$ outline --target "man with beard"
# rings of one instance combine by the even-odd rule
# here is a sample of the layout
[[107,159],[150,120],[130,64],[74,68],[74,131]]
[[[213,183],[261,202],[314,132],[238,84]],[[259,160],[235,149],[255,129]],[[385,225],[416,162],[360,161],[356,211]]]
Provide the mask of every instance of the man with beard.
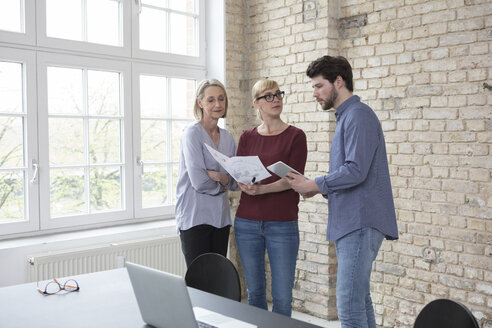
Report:
[[374,312],[370,292],[370,278],[372,266],[384,238],[391,240],[398,238],[398,234],[383,132],[377,117],[371,108],[360,101],[358,96],[353,95],[352,69],[348,61],[342,57],[323,56],[310,64],[306,73],[312,79],[313,95],[324,110],[335,109],[336,125],[330,152],[330,168],[328,174],[311,180],[290,172],[285,178],[294,190],[298,192],[306,198],[320,193],[329,200],[328,206],[329,212],[327,232],[327,240],[335,242],[338,265],[336,293],[338,316],[343,328],[348,327],[376,327]]

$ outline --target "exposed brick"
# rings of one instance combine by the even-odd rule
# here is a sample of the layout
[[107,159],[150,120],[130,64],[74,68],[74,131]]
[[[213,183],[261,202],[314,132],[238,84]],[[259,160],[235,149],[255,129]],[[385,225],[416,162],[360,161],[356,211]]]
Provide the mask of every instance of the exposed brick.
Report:
[[[227,125],[236,139],[243,130],[260,123],[254,118],[248,87],[241,91],[237,81],[269,76],[275,78],[289,94],[284,106],[284,116],[288,123],[302,128],[307,133],[309,154],[306,168],[308,177],[317,176],[320,171],[328,171],[330,143],[335,126],[334,116],[319,109],[312,96],[309,79],[304,72],[311,61],[325,54],[346,56],[352,64],[356,94],[375,110],[384,130],[400,235],[397,242],[384,242],[376,261],[371,286],[377,322],[382,327],[412,327],[416,315],[427,302],[439,297],[453,298],[464,303],[474,312],[492,319],[492,298],[490,294],[492,275],[490,268],[492,217],[492,163],[490,159],[492,122],[490,107],[492,96],[482,85],[492,76],[490,56],[492,9],[488,0],[390,0],[376,1],[348,0],[340,1],[340,10],[331,2],[317,2],[319,14],[316,23],[302,23],[302,2],[291,0],[227,0],[226,69],[230,107]],[[336,318],[334,284],[336,273],[336,260],[333,247],[325,239],[328,206],[324,198],[317,196],[300,203],[301,244],[298,261],[298,274],[294,291],[294,307],[317,316]],[[429,245],[441,250],[441,263],[433,264],[422,260],[422,248]],[[230,200],[237,207],[238,192]]]

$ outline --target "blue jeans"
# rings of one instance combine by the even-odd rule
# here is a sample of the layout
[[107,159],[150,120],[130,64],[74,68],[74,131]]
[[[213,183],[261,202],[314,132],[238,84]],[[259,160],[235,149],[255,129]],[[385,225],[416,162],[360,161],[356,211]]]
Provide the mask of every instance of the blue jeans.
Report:
[[336,290],[338,317],[341,323],[342,328],[354,327],[355,328],[376,328],[374,312],[370,292],[370,277],[373,263],[384,238],[383,234],[377,230],[372,228],[363,228],[352,232],[339,239],[335,242],[338,264],[337,281]]
[[294,285],[296,263],[299,246],[299,233],[297,221],[261,221],[249,220],[236,217],[234,224],[235,237],[246,281],[248,296],[248,304],[268,310],[266,296],[265,250],[267,251],[272,275],[272,285],[273,311],[291,317],[292,307],[292,292]]

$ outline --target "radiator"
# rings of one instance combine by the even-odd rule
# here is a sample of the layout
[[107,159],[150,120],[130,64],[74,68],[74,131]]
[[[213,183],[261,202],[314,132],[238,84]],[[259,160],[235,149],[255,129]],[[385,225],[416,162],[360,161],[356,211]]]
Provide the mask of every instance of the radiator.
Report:
[[123,267],[125,261],[129,261],[172,273],[182,276],[186,273],[186,265],[180,247],[180,240],[178,236],[163,236],[115,243],[90,246],[82,248],[64,250],[32,255],[28,259],[29,264],[27,276],[29,282],[46,280],[58,277],[62,277],[107,270],[116,268]]

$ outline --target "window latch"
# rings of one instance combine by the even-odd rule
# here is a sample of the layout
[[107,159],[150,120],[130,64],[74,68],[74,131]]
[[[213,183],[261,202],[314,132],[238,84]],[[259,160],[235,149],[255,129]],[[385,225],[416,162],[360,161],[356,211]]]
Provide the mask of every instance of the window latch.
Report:
[[137,157],[137,165],[141,166],[140,167],[140,171],[142,177],[144,173],[144,161],[139,157]]
[[138,7],[138,14],[141,14],[142,8],[142,4],[141,0],[135,0],[135,3]]
[[37,180],[38,176],[38,171],[39,165],[35,159],[33,159],[32,162],[32,167],[34,170],[32,179],[29,181],[34,184]]

